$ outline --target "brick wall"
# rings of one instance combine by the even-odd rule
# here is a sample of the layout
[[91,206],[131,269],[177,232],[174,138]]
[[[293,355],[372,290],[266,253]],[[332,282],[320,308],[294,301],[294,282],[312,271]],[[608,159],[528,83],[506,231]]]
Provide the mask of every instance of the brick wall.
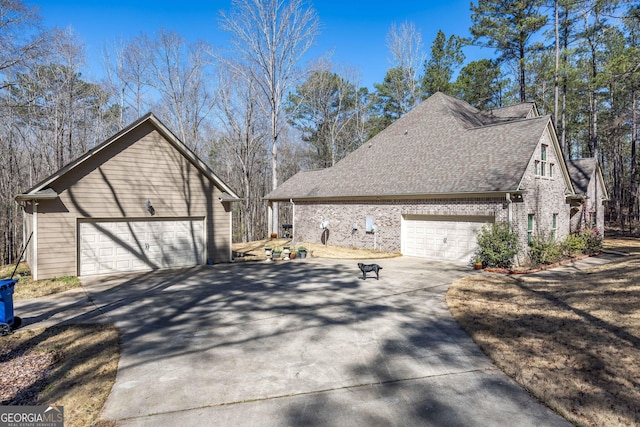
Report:
[[[534,214],[534,226],[533,233],[535,237],[541,238],[549,236],[552,230],[553,213],[557,214],[556,240],[563,240],[570,232],[570,206],[564,193],[567,188],[567,183],[560,167],[563,160],[556,153],[550,136],[546,131],[532,157],[520,185],[524,193],[522,203],[513,203],[513,218],[514,230],[519,234],[522,248],[527,248],[528,214]],[[547,145],[547,164],[545,177],[535,173],[535,162],[540,160],[540,148],[541,144]],[[549,177],[548,170],[553,163],[553,176]]]
[[[374,248],[397,253],[401,250],[401,223],[403,215],[426,215],[444,217],[457,217],[462,220],[466,217],[473,216],[491,217],[498,221],[507,221],[507,206],[503,198],[486,199],[482,198],[468,198],[464,199],[379,200],[361,201],[295,202],[294,232],[296,242],[321,242],[323,231],[320,226],[323,221],[329,221],[329,244],[348,247]],[[377,233],[367,233],[365,229],[367,217],[371,217],[377,228]],[[358,227],[354,231],[354,224]]]

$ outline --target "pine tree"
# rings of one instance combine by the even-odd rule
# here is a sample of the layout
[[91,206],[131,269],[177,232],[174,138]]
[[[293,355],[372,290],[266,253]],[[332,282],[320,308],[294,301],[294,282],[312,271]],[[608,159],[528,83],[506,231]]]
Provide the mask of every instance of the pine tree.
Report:
[[473,25],[470,29],[473,38],[473,42],[483,46],[495,48],[499,52],[501,61],[517,61],[519,96],[521,102],[525,102],[527,98],[526,91],[526,71],[525,62],[532,43],[530,38],[546,24],[547,17],[540,12],[541,0],[506,1],[496,0],[478,0],[477,5],[471,4]]
[[462,51],[462,46],[463,42],[460,37],[452,35],[447,39],[446,35],[439,29],[431,48],[431,54],[429,58],[425,63],[425,72],[422,80],[423,90],[426,97],[431,95],[438,91],[447,93],[451,93],[451,80],[455,71],[464,61],[465,57]]

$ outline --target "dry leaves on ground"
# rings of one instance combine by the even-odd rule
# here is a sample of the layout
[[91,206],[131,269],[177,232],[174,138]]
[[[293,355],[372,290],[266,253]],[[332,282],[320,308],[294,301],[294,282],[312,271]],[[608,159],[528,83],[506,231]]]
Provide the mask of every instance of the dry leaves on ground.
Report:
[[640,257],[632,257],[619,261],[574,274],[558,282],[538,275],[514,276],[485,274],[471,276],[454,283],[447,294],[447,302],[455,318],[501,369],[549,406],[574,423],[587,426],[640,425],[640,274]]
[[88,426],[94,424],[115,380],[119,356],[119,338],[117,330],[112,325],[90,324],[58,326],[39,330],[18,330],[15,334],[0,337],[0,405],[64,405],[65,426]]

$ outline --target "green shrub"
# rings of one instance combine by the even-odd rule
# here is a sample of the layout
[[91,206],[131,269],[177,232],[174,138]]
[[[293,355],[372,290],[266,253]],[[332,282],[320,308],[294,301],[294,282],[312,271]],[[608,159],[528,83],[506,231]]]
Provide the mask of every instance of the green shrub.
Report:
[[538,265],[551,264],[559,261],[563,256],[563,245],[559,242],[558,242],[550,236],[543,236],[541,237],[534,237],[531,242],[529,249],[529,253],[531,260],[534,265]]
[[563,254],[566,256],[573,256],[583,254],[591,255],[598,252],[602,249],[603,241],[603,236],[597,228],[592,228],[588,229],[582,229],[568,236],[563,243]]
[[598,229],[594,227],[589,229],[583,229],[579,231],[579,234],[583,240],[585,245],[583,253],[588,254],[593,254],[598,252],[602,249],[603,241],[603,236]]
[[580,254],[584,253],[585,247],[585,241],[581,236],[576,233],[571,233],[573,234],[568,235],[562,243],[562,250],[563,256],[568,257],[573,257]]
[[489,267],[510,268],[513,264],[514,259],[519,251],[519,240],[517,234],[511,230],[509,224],[505,222],[498,222],[484,225],[478,232],[477,237],[478,249],[475,256],[482,261],[483,265]]

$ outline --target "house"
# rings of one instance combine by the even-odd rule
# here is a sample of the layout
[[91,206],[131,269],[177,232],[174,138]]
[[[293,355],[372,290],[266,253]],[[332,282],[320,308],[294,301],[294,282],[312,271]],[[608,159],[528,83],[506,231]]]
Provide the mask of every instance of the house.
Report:
[[316,242],[324,239],[331,244],[401,252],[405,255],[469,263],[476,248],[476,233],[484,224],[499,221],[509,222],[520,237],[523,249],[534,236],[553,236],[562,240],[570,231],[570,204],[580,200],[574,190],[567,166],[563,158],[550,116],[540,116],[534,104],[528,103],[482,112],[463,101],[437,92],[331,168],[299,172],[267,195],[269,203],[280,202],[291,203],[293,210],[293,232],[296,241]]
[[231,202],[238,200],[237,196],[221,179],[150,112],[16,198],[23,208],[25,242],[31,236],[26,252],[26,258],[35,280],[63,276],[85,276],[189,266],[208,263],[230,262],[231,258]]
[[585,158],[581,159],[567,160],[568,169],[576,195],[571,204],[571,230],[574,231],[584,228],[596,227],[600,232],[604,232],[604,208],[603,203],[608,200],[608,195],[606,189],[602,172],[596,158]]

